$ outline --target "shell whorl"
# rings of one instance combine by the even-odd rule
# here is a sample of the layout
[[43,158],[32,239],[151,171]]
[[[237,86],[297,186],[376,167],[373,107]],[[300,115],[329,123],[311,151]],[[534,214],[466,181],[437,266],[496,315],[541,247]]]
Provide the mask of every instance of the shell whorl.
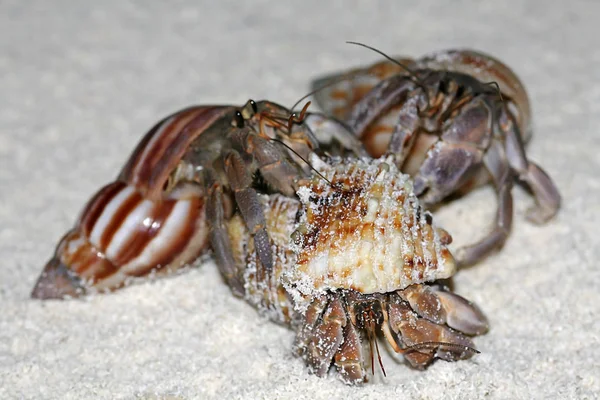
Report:
[[177,112],[165,118],[159,122],[145,135],[131,155],[117,179],[136,187],[145,197],[152,199],[160,199],[166,181],[171,173],[185,154],[190,144],[218,120],[234,108],[226,106],[195,106]]
[[66,234],[58,244],[54,257],[47,263],[32,292],[34,298],[62,298],[66,296],[78,296],[94,290],[100,291],[111,290],[126,285],[131,278],[170,272],[194,261],[208,246],[205,212],[204,195],[199,185],[182,184],[165,193],[165,186],[171,174],[177,167],[192,142],[205,132],[232,108],[225,106],[196,106],[177,112],[159,122],[145,135],[123,168],[116,182],[106,185],[88,202],[74,228]]
[[[77,296],[86,292],[111,290],[125,285],[134,278],[170,272],[183,266],[197,258],[207,246],[207,228],[205,223],[204,202],[197,190],[178,191],[161,202],[148,200],[132,187],[120,182],[114,182],[101,189],[86,206],[75,228],[65,235],[59,244],[53,258],[46,267],[45,273],[56,273],[57,268],[69,273],[72,287],[54,288],[60,292],[66,290],[68,295]],[[34,292],[48,299],[51,289],[46,287],[43,272]],[[64,297],[56,295],[50,297]]]
[[455,261],[446,246],[451,239],[447,233],[434,225],[430,214],[422,211],[408,176],[400,173],[391,161],[366,159],[321,166],[321,171],[333,185],[317,177],[298,191],[303,211],[293,247],[297,257],[296,266],[287,277],[291,285],[295,287],[299,295],[313,297],[318,293],[328,290],[351,289],[361,293],[384,293],[402,289],[412,284],[447,278],[455,273]]

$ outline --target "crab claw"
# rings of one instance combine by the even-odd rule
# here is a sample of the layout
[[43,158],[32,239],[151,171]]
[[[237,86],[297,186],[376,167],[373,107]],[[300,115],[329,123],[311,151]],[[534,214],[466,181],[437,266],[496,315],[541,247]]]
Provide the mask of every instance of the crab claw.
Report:
[[[438,344],[431,350],[431,354],[438,358],[448,361],[454,361],[471,358],[476,352],[472,350],[476,347],[470,338],[444,326],[433,323],[425,319],[417,319],[414,330],[405,330],[404,338],[412,346],[418,345],[422,343],[433,342]],[[411,356],[417,352],[410,352],[404,355],[412,364]],[[427,352],[424,348],[422,351]]]
[[411,305],[411,308],[416,311],[419,315],[429,320],[438,324],[445,323],[450,327],[460,331],[468,335],[480,335],[488,331],[489,326],[487,319],[481,310],[474,304],[459,295],[445,291],[440,287],[436,286],[420,285],[413,285],[399,292],[400,296]]
[[31,293],[31,298],[42,299],[63,299],[67,297],[79,297],[83,293],[84,289],[80,279],[78,278],[57,257],[53,257],[46,265],[39,277]]
[[475,304],[456,294],[442,290],[438,287],[432,287],[433,291],[439,299],[443,308],[446,312],[446,322],[449,326],[469,335],[480,335],[486,333],[490,327],[487,319],[481,310]]
[[471,339],[463,334],[448,327],[419,316],[407,303],[399,299],[393,299],[388,308],[390,328],[401,338],[401,342],[406,346],[396,351],[403,354],[405,359],[415,368],[422,369],[432,362],[436,357],[448,361],[455,361],[469,358],[477,352]]
[[308,341],[306,359],[311,369],[317,376],[322,377],[327,374],[333,358],[344,341],[344,328],[346,325],[346,318],[341,300],[337,298],[331,301],[324,313],[320,322],[315,325],[313,337]]

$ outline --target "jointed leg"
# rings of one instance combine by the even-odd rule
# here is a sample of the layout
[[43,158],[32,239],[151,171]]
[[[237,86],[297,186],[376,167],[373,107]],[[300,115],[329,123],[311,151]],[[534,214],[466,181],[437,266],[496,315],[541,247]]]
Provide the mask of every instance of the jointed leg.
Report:
[[538,205],[528,208],[526,216],[528,220],[536,224],[543,224],[553,217],[557,212],[560,206],[561,201],[561,197],[557,187],[545,171],[539,166],[529,160],[528,170],[520,176],[529,186],[533,192]]
[[364,358],[360,334],[356,326],[351,321],[347,321],[343,334],[344,340],[342,344],[335,355],[334,363],[344,382],[349,384],[360,383],[364,382],[366,378],[366,371],[363,362]]
[[262,208],[255,190],[250,187],[252,183],[252,176],[250,170],[240,155],[232,149],[225,158],[225,171],[231,186],[234,191],[236,202],[248,229],[253,238],[257,254],[264,269],[264,275],[272,273],[273,268],[273,260],[270,240],[266,231],[266,223]]
[[398,296],[392,295],[388,304],[389,324],[404,346],[400,351],[411,365],[416,368],[424,368],[436,358],[440,358],[449,361],[453,361],[470,358],[474,353],[474,345],[470,338],[448,327],[418,316],[407,303],[402,301]]
[[300,173],[298,169],[287,159],[287,155],[280,150],[284,147],[280,147],[275,143],[253,134],[249,134],[246,139],[246,143],[244,149],[256,162],[259,170],[266,182],[281,193],[287,196],[293,196],[295,193],[294,184],[296,179]]
[[295,346],[299,356],[305,356],[307,349],[307,345],[313,334],[313,332],[323,313],[328,304],[328,298],[324,295],[320,295],[313,299],[300,322],[300,326],[296,333]]
[[366,128],[389,108],[401,102],[404,97],[408,96],[408,93],[415,89],[416,85],[410,78],[404,75],[397,75],[385,80],[381,82],[371,90],[354,105],[351,114],[346,122],[350,129],[357,137],[361,137]]
[[241,278],[238,276],[236,266],[232,255],[231,246],[225,223],[223,204],[223,194],[221,186],[217,183],[213,183],[212,187],[208,190],[208,200],[206,212],[207,216],[207,220],[210,232],[210,240],[218,268],[233,292],[236,296],[243,297],[245,292],[244,286]]
[[513,178],[508,165],[502,148],[499,142],[493,142],[484,157],[483,161],[486,168],[491,175],[496,189],[497,197],[497,209],[494,227],[490,233],[482,239],[475,243],[461,248],[456,252],[456,258],[460,267],[471,265],[483,258],[492,251],[502,246],[506,240],[511,230],[513,214],[512,183]]
[[323,300],[319,301],[312,313],[307,315],[304,328],[302,326],[299,336],[300,342],[300,350],[303,357],[307,362],[313,373],[320,377],[325,376],[338,350],[344,341],[344,328],[347,324],[344,308],[340,299],[337,296],[328,302],[319,318],[318,313],[320,309],[319,305],[323,305]]
[[472,99],[461,108],[461,112],[453,118],[450,122],[443,125],[440,138],[427,152],[426,156],[414,178],[414,191],[427,206],[438,203],[461,187],[480,168],[482,159],[492,137],[492,111],[485,99],[476,97]]
[[401,168],[412,148],[416,138],[418,130],[421,124],[421,119],[419,115],[419,105],[422,101],[422,92],[420,91],[410,96],[400,109],[397,123],[392,134],[388,148],[387,153],[393,155],[397,166]]
[[527,217],[530,221],[537,224],[541,224],[547,221],[555,215],[560,207],[561,199],[560,193],[551,179],[544,170],[536,164],[527,160],[520,134],[516,125],[504,110],[501,114],[500,124],[506,136],[506,151],[508,162],[513,169],[518,175],[529,187],[533,192],[537,204],[528,210]]
[[443,290],[440,286],[418,285],[411,285],[405,289],[397,292],[400,297],[409,303],[411,308],[420,316],[429,320],[437,324],[445,324],[452,328],[469,335],[480,335],[488,331],[488,322],[486,317],[477,306],[457,294]]

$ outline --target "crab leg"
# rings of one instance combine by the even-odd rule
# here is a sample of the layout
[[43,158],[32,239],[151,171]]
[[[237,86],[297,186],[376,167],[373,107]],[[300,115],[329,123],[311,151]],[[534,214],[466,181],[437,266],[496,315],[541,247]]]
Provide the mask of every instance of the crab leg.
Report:
[[458,295],[451,292],[445,291],[436,286],[422,285],[412,285],[407,288],[398,292],[399,296],[410,304],[411,308],[419,315],[437,324],[445,324],[468,335],[480,335],[488,331],[488,322],[485,316],[477,306]]
[[464,105],[461,112],[448,125],[444,126],[439,141],[432,146],[420,168],[414,178],[416,195],[422,195],[428,189],[427,193],[421,197],[427,205],[436,204],[445,198],[466,182],[480,164],[486,149],[490,142],[492,121],[493,115],[490,104],[483,98],[477,97]]
[[470,358],[473,354],[474,344],[469,338],[449,328],[419,317],[408,305],[394,295],[388,306],[389,322],[393,330],[407,347],[399,350],[414,368],[425,368],[435,357],[450,361]]
[[460,266],[467,266],[473,264],[491,251],[502,246],[506,240],[510,232],[512,226],[513,212],[513,200],[511,191],[513,186],[512,175],[503,150],[499,142],[493,142],[484,157],[483,162],[491,176],[497,193],[497,210],[493,229],[483,238],[473,244],[458,249],[456,253],[456,258]]
[[417,132],[421,124],[421,119],[418,112],[419,110],[418,106],[421,100],[422,94],[411,96],[402,106],[399,112],[398,122],[395,127],[390,142],[387,153],[393,155],[397,166],[401,167],[412,148],[417,136]]
[[258,165],[259,170],[266,182],[290,198],[295,195],[295,191],[293,183],[298,174],[298,170],[287,160],[279,149],[271,142],[255,134],[249,134],[245,141],[245,150],[254,157]]
[[269,238],[265,228],[266,224],[264,214],[256,191],[250,187],[252,183],[252,177],[250,174],[245,162],[237,151],[231,150],[225,158],[225,170],[234,193],[235,199],[244,220],[254,240],[255,249],[263,267],[265,275],[270,273],[273,269],[273,260],[271,246]]
[[357,327],[349,320],[344,329],[344,340],[335,355],[334,363],[340,374],[343,381],[349,384],[361,383],[365,381],[366,377],[366,371],[363,364],[364,357],[359,333]]
[[208,192],[208,200],[206,213],[208,226],[210,231],[210,240],[218,268],[230,287],[233,293],[237,296],[242,297],[245,292],[243,283],[239,276],[237,276],[235,262],[232,255],[231,245],[225,225],[225,220],[223,206],[223,195],[222,188],[219,184],[214,183]]
[[513,169],[523,181],[525,181],[533,192],[537,205],[529,209],[527,213],[527,217],[532,223],[541,224],[547,221],[555,215],[560,207],[561,197],[557,188],[545,171],[535,163],[528,161],[525,152],[523,143],[517,125],[512,118],[508,116],[504,109],[500,117],[500,126],[506,135],[506,151],[508,162]]
[[367,127],[390,107],[401,102],[403,98],[407,96],[409,92],[415,89],[416,84],[404,75],[397,75],[381,82],[376,86],[354,105],[352,112],[347,121],[347,124],[352,132],[360,137]]
[[311,369],[317,376],[322,377],[326,375],[331,364],[333,358],[344,341],[344,328],[347,324],[346,315],[341,301],[337,296],[329,302],[329,303],[323,314],[321,321],[316,324],[314,328],[313,333],[307,343],[307,351],[305,357]]
[[307,349],[308,343],[312,336],[312,333],[315,327],[320,320],[324,311],[328,304],[327,296],[317,296],[312,302],[306,311],[302,319],[302,321],[295,340],[295,346],[299,356],[305,356]]

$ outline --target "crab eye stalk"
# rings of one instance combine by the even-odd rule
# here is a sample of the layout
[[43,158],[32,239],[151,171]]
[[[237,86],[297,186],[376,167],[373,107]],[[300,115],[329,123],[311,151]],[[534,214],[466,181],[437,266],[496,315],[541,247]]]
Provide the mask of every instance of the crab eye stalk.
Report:
[[232,121],[232,125],[235,127],[239,128],[243,128],[245,123],[245,120],[241,112],[238,110],[237,112],[236,110],[234,117]]
[[257,105],[255,101],[251,99],[249,99],[242,108],[241,111],[242,116],[247,120],[250,119],[256,115],[258,111],[258,109]]

